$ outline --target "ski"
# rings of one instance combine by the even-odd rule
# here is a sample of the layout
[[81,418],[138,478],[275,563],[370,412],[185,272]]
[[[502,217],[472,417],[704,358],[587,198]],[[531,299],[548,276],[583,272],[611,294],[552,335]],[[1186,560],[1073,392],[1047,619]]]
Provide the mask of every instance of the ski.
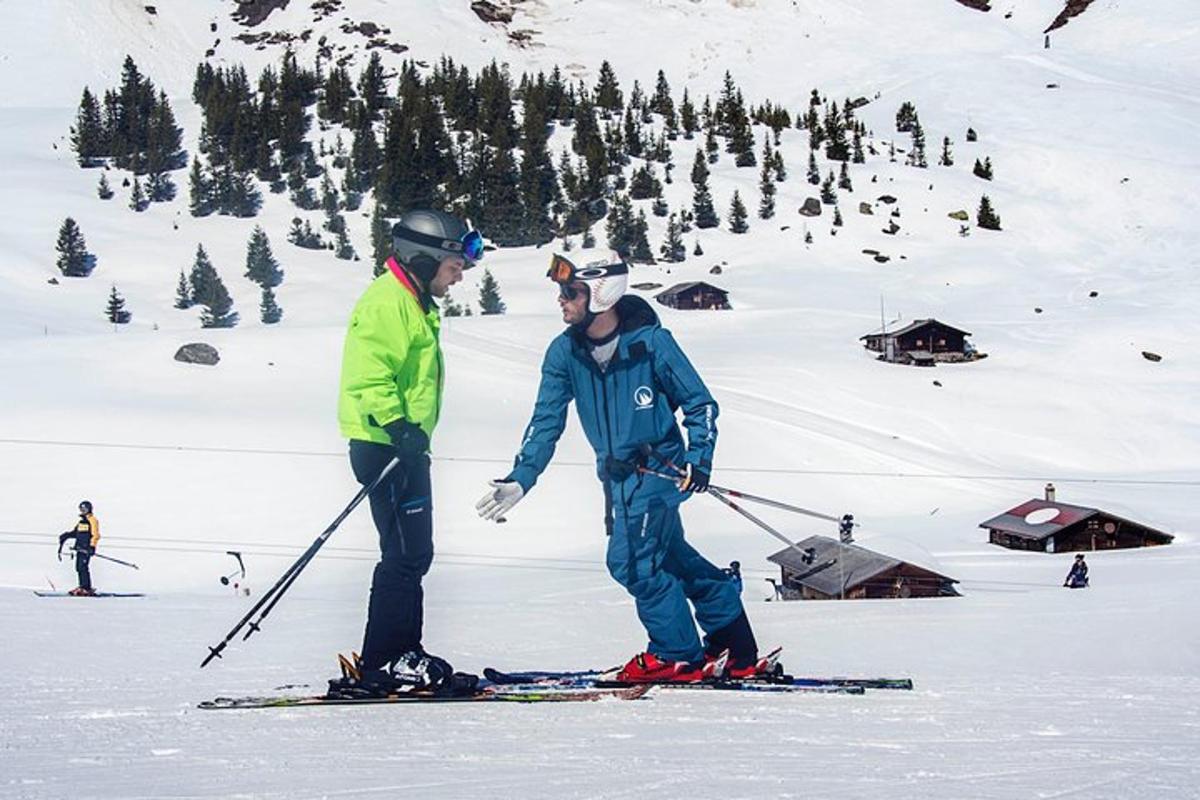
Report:
[[[616,670],[552,671],[532,671],[504,672],[486,667],[483,675],[494,684],[543,684],[573,686],[594,685],[615,676]],[[759,685],[778,685],[798,687],[854,687],[869,689],[913,690],[912,678],[874,678],[783,676],[767,679],[754,679],[741,682]]]
[[90,595],[73,595],[69,592],[63,591],[54,591],[34,590],[35,595],[41,597],[68,597],[91,598],[122,598],[145,597],[144,593],[97,592]]
[[748,680],[708,680],[689,683],[679,682],[657,682],[633,684],[616,681],[601,680],[588,684],[598,689],[614,689],[619,687],[649,686],[661,689],[674,690],[697,690],[751,692],[775,694],[800,693],[861,695],[866,693],[864,687],[847,685],[814,685]]
[[596,701],[608,698],[623,700],[635,700],[643,697],[651,690],[651,685],[625,685],[610,688],[590,687],[564,687],[539,685],[484,686],[472,694],[444,696],[422,691],[409,691],[381,697],[352,698],[348,697],[308,696],[240,697],[236,698],[222,697],[199,703],[197,707],[206,710],[221,710],[312,707],[319,706],[419,704],[426,703],[501,702],[527,703]]

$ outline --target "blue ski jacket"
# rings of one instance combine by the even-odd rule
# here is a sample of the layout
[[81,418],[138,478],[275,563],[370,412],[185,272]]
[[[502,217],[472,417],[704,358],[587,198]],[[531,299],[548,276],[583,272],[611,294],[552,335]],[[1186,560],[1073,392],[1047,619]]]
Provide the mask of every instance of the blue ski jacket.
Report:
[[[690,494],[679,492],[673,482],[637,472],[639,464],[670,475],[671,470],[651,456],[648,464],[641,452],[645,443],[680,466],[687,462],[710,473],[716,443],[718,406],[690,362],[648,304],[637,296],[625,296],[615,307],[620,320],[618,348],[606,370],[601,370],[591,356],[582,333],[569,329],[551,341],[543,360],[541,381],[531,420],[508,480],[517,481],[527,493],[550,462],[566,422],[568,405],[574,401],[584,432],[596,455],[597,474],[603,483],[610,508],[619,504],[624,514],[640,514],[654,502],[677,507]],[[687,437],[685,444],[675,412],[681,408]]]

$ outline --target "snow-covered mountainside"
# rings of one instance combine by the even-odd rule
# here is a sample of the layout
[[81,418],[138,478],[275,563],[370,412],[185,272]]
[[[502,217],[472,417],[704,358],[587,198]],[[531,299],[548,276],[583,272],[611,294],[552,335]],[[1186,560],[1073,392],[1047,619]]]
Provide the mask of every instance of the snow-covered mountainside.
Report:
[[[1098,2],[1044,39],[1063,0],[993,3],[986,14],[954,2],[880,3],[873,0],[658,0],[646,3],[291,1],[248,27],[228,0],[57,1],[0,5],[0,566],[4,685],[29,687],[0,710],[0,797],[369,796],[419,789],[430,796],[617,797],[643,791],[707,797],[1028,796],[1189,797],[1196,791],[1200,646],[1192,613],[1199,580],[1200,324],[1200,160],[1200,21],[1192,1]],[[332,652],[357,646],[376,538],[367,514],[352,515],[256,637],[200,673],[195,664],[252,601],[217,583],[243,552],[254,594],[264,591],[356,492],[334,418],[341,342],[349,309],[370,278],[369,203],[345,216],[360,262],[287,243],[295,206],[269,191],[255,218],[189,215],[186,168],[173,173],[179,197],[134,213],[121,169],[107,172],[116,197],[97,198],[98,169],[80,169],[69,143],[81,91],[115,88],[126,53],[171,101],[189,155],[196,154],[202,117],[191,97],[196,64],[244,65],[252,80],[290,44],[302,64],[343,62],[355,77],[375,52],[392,74],[408,58],[426,73],[444,54],[473,71],[497,61],[515,77],[555,68],[591,88],[607,59],[627,95],[635,79],[648,94],[662,69],[675,99],[717,97],[728,70],[752,107],[768,101],[803,112],[813,89],[831,100],[868,99],[856,112],[876,153],[849,167],[854,189],[838,192],[844,226],[797,212],[820,188],[807,183],[808,133],[791,127],[779,139],[787,168],[770,221],[757,218],[759,169],[737,168],[723,147],[709,179],[721,227],[686,233],[687,260],[634,266],[634,284],[708,281],[729,292],[731,311],[675,311],[652,301],[722,405],[714,481],[860,522],[858,542],[957,578],[961,599],[762,604],[779,543],[704,496],[683,506],[689,539],[716,562],[742,561],[748,607],[763,644],[784,644],[793,671],[910,674],[916,693],[856,698],[661,697],[629,705],[419,709],[196,717],[190,707],[208,696],[320,681],[332,673]],[[608,666],[645,646],[630,600],[603,572],[602,500],[587,445],[573,420],[550,470],[503,527],[481,523],[472,507],[489,479],[506,473],[534,398],[543,348],[562,327],[545,267],[559,240],[541,247],[499,248],[482,262],[500,284],[507,314],[446,319],[447,400],[434,442],[437,558],[427,586],[427,645],[462,668]],[[1175,535],[1169,547],[1092,554],[1093,588],[1071,594],[1060,588],[1070,557],[998,549],[977,524],[1041,492],[1051,480],[1065,502],[1097,507]],[[84,606],[34,598],[27,589],[74,580],[52,550],[85,496],[102,519],[104,552],[140,566],[93,565],[101,587],[150,591],[149,600]],[[877,362],[858,339],[880,328],[881,304],[889,328],[930,316],[966,330],[987,359],[926,369]],[[237,328],[201,330],[197,309],[173,309],[176,284],[202,243],[242,314]],[[247,238],[262,225],[284,270],[280,324],[258,322],[259,287],[243,277]],[[89,278],[64,278],[55,267],[56,233],[66,216],[77,220],[97,264]],[[671,210],[690,206],[696,139],[671,141],[675,180],[663,190]],[[915,104],[927,138],[928,168],[905,164],[912,137],[895,129],[903,102]],[[761,515],[794,539],[837,531],[821,522],[765,510]],[[221,350],[215,368],[174,362],[177,347],[200,340]],[[134,316],[126,326],[107,323],[104,304],[115,284]],[[748,233],[729,231],[729,205],[736,189],[750,210]],[[999,232],[973,224],[984,193],[1003,220]],[[482,268],[450,292],[458,303],[475,303]],[[656,254],[667,224],[643,201]],[[549,141],[556,163],[572,132],[560,126]],[[938,165],[943,136],[952,139],[954,166]],[[971,174],[975,160],[991,159],[992,181]],[[771,132],[755,125],[756,153]]]

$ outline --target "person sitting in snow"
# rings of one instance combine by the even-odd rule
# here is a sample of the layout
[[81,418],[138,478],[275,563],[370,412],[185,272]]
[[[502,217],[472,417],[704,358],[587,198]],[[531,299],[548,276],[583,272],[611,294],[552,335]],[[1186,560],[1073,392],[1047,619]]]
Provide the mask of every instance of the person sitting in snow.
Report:
[[1088,587],[1088,568],[1083,553],[1076,555],[1074,562],[1064,582],[1063,586],[1069,588],[1084,588]]
[[93,504],[85,499],[79,503],[79,519],[73,530],[62,533],[59,538],[58,557],[61,562],[63,544],[73,539],[78,585],[68,593],[77,596],[94,596],[95,592],[92,585],[89,567],[90,558],[94,555],[100,538],[100,528],[98,520],[93,512]]

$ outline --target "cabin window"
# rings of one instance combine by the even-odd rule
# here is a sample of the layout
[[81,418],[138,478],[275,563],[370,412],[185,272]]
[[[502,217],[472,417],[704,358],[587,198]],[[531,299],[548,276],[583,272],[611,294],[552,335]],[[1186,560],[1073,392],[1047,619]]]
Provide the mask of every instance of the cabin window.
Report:
[[917,347],[920,347],[924,345],[924,341],[922,339],[918,338],[915,343]]

